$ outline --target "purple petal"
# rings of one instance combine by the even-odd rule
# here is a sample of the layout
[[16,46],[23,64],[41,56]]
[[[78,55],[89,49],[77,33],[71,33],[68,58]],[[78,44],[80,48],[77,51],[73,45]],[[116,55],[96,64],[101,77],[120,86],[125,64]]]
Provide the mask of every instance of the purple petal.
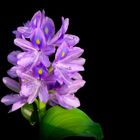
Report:
[[[36,89],[35,87],[32,93],[29,97],[27,101],[29,104],[32,104],[38,95],[39,86],[38,88],[37,86]],[[34,84],[34,86],[35,86],[35,85]]]
[[41,63],[39,63],[39,64],[33,67],[33,76],[36,78],[43,80],[45,80],[49,74],[47,68]]
[[43,24],[43,28],[42,26],[43,30],[44,34],[45,34],[46,40],[48,40],[52,38],[55,32],[55,28],[54,23],[52,19],[48,17],[46,17]]
[[17,61],[17,56],[20,52],[21,54],[21,51],[13,51],[8,55],[7,59],[8,57],[8,62],[9,62],[14,65],[16,65]]
[[60,70],[59,70],[57,67],[54,71],[55,76],[57,77],[57,81],[61,84],[65,83],[65,84],[69,85],[67,84],[71,84],[72,80],[71,80],[69,76],[68,78],[68,76],[64,71]]
[[17,66],[12,67],[9,71],[8,69],[7,73],[8,75],[13,78],[16,78],[17,76],[16,69],[17,71]]
[[83,58],[80,58],[73,60],[70,62],[71,64],[84,65],[85,63],[85,59]]
[[77,98],[73,95],[57,95],[57,98],[60,105],[64,107],[69,109],[79,107],[80,105],[79,99]]
[[66,32],[68,28],[69,23],[69,19],[67,18],[64,20],[63,16],[62,18],[62,25],[60,29],[48,43],[48,44],[52,44],[55,43],[60,39],[61,39]]
[[41,86],[40,88],[39,95],[39,99],[44,103],[46,103],[48,101],[49,97],[47,86],[43,85],[45,86]]
[[6,105],[10,105],[17,102],[17,101],[21,100],[21,96],[18,95],[20,94],[10,94],[12,95],[7,95],[2,98],[1,101],[3,103]]
[[26,67],[33,64],[36,59],[37,55],[37,53],[33,52],[22,52],[24,53],[20,53],[17,57],[18,59],[17,64],[21,66]]
[[32,33],[33,33],[33,30],[31,28],[27,27],[18,27],[17,30],[19,32],[26,38],[30,38]]
[[37,11],[34,15],[31,20],[30,25],[32,28],[36,28],[40,26],[42,18],[42,14],[41,11]]
[[80,40],[78,36],[67,34],[65,36],[64,34],[64,39],[68,44],[70,46],[75,46],[79,41]]
[[41,49],[46,47],[46,42],[44,34],[40,28],[37,28],[34,32],[34,33],[31,39],[32,42],[34,47],[36,48],[40,48]]
[[46,55],[48,56],[54,53],[55,51],[55,47],[52,45],[47,45],[47,47],[42,49],[42,52]]
[[76,72],[75,73],[71,73],[70,72],[69,77],[74,79],[77,80],[82,80],[82,78],[81,74],[80,74]]
[[73,72],[84,71],[84,67],[80,65],[76,64],[64,63],[57,63],[56,66],[57,67],[62,70],[68,72]]
[[75,59],[76,59],[81,56],[84,51],[84,50],[78,47],[73,47],[73,49],[72,47],[67,55],[68,56],[63,59],[59,61],[61,62],[65,62],[64,63],[70,62]]
[[20,89],[20,86],[18,82],[8,77],[4,77],[3,79],[3,83],[10,89],[18,93],[19,93]]
[[36,51],[35,47],[34,49],[32,44],[33,43],[31,43],[28,41],[20,38],[16,38],[14,41],[15,45],[16,45],[25,51]]
[[66,57],[69,51],[69,48],[66,42],[63,42],[57,50],[57,51],[55,55],[55,60],[57,61]]
[[50,66],[50,62],[48,57],[45,53],[44,55],[44,52],[42,52],[39,57],[39,61],[43,63],[42,64],[46,67],[49,67]]
[[15,111],[23,106],[26,102],[26,100],[24,99],[22,100],[21,100],[13,104],[12,109],[8,112],[10,113],[14,111]]
[[40,85],[40,81],[39,81],[31,76],[22,72],[18,71],[17,72],[18,75],[21,79],[21,83],[22,81],[20,95],[27,97],[28,97],[27,103],[28,102],[30,104],[34,101],[38,94],[38,92]]
[[73,84],[68,85],[68,92],[69,94],[74,93],[76,93],[80,88],[84,86],[86,82],[83,80],[75,80],[71,83]]

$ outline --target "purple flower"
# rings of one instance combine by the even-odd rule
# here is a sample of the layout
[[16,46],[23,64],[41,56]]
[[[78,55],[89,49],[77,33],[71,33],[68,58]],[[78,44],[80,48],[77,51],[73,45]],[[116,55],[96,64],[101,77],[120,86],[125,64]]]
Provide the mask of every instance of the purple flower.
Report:
[[85,70],[84,69],[83,64],[85,63],[85,59],[83,58],[79,58],[82,54],[84,51],[84,50],[78,47],[73,47],[69,48],[68,44],[65,42],[64,41],[58,49],[56,53],[54,62],[53,63],[54,73],[57,77],[58,82],[61,84],[66,83],[64,84],[69,84],[73,82],[72,77],[73,79],[73,77],[77,72]]
[[74,93],[76,93],[80,88],[84,86],[85,82],[84,80],[74,80],[76,81],[72,81],[74,82],[70,85],[69,86],[64,84],[60,86],[56,87],[54,87],[54,93],[50,94],[50,98],[49,103],[51,105],[55,105],[57,104],[69,109],[73,108],[73,107],[75,108],[80,106],[80,102],[78,98],[76,97],[75,97]]
[[37,96],[39,96],[39,98],[42,102],[46,103],[48,101],[49,97],[47,85],[47,77],[49,78],[48,72],[44,65],[42,64],[40,64],[34,67],[33,68],[33,72],[27,74],[20,71],[17,71],[18,77],[20,77],[21,81],[21,86],[20,95],[23,96],[27,97],[28,98],[27,101],[29,104],[33,103]]
[[[10,77],[14,78],[18,77],[19,82],[17,82],[11,78],[5,77],[3,79],[4,84],[16,94],[7,95],[0,100],[6,105],[12,105],[10,112],[14,111],[26,104],[32,104],[35,100],[35,99],[39,100],[44,103],[48,103],[51,105],[60,105],[65,108],[69,109],[79,107],[80,103],[79,99],[74,95],[80,88],[84,86],[85,82],[79,72],[84,71],[84,67],[85,59],[80,57],[84,51],[84,50],[80,48],[75,46],[79,41],[79,37],[69,34],[65,34],[68,28],[69,22],[68,18],[64,19],[62,16],[62,24],[60,29],[55,34],[55,28],[53,20],[50,18],[45,16],[45,12],[39,11],[35,13],[30,22],[29,20],[23,27],[18,27],[16,32],[15,30],[16,37],[14,40],[15,45],[16,45],[22,49],[22,51],[15,51],[11,52],[8,56],[8,61],[14,66],[7,72]],[[50,56],[55,53],[55,59],[51,61],[49,60]]]
[[[18,94],[9,94],[11,95],[7,95],[2,98],[1,101],[3,103],[6,105],[12,105],[12,107],[10,111],[8,112],[12,112],[18,109],[24,105],[27,101],[26,102],[27,98],[23,96],[21,96]],[[20,84],[14,80],[8,77],[4,77],[3,79],[3,83],[10,89],[15,92],[19,93],[20,89]]]

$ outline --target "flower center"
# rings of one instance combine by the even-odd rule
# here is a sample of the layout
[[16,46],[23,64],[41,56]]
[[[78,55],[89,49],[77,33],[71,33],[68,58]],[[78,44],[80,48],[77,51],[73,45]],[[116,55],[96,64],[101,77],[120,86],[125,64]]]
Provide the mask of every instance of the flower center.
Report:
[[38,73],[40,76],[43,72],[42,69],[38,69]]
[[36,39],[36,44],[39,45],[40,44],[40,40],[38,39]]
[[65,54],[64,50],[61,55],[63,58]]

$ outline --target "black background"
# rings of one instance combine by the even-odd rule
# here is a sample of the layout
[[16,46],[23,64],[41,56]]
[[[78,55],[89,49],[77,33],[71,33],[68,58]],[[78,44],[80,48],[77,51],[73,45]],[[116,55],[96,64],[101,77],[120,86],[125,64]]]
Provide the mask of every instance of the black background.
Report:
[[[86,81],[86,85],[76,93],[79,98],[81,102],[81,109],[85,112],[95,121],[101,124],[104,134],[104,140],[112,140],[116,138],[114,134],[114,129],[116,124],[114,122],[113,117],[116,110],[114,105],[118,106],[116,100],[117,91],[116,82],[117,73],[116,61],[115,56],[117,52],[117,45],[116,37],[119,37],[116,33],[119,29],[119,24],[120,24],[117,20],[119,11],[114,3],[110,3],[83,1],[76,2],[76,0],[66,1],[40,0],[29,1],[25,1],[10,2],[6,1],[0,4],[0,80],[2,77],[7,76],[6,72],[11,66],[7,61],[7,57],[8,53],[18,48],[13,44],[14,35],[11,32],[20,26],[28,20],[30,20],[32,16],[36,11],[41,10],[45,10],[47,16],[51,17],[54,21],[57,29],[59,29],[61,22],[61,16],[67,17],[70,19],[70,23],[69,28],[67,32],[76,35],[80,37],[80,43],[76,46],[79,46],[85,50],[83,57],[86,58],[85,70],[82,74]],[[16,140],[21,138],[25,139],[29,139],[33,138],[38,139],[37,128],[30,126],[26,120],[20,115],[20,110],[10,114],[7,113],[10,107],[0,104],[0,133],[1,139],[6,139],[10,138]],[[1,80],[0,81],[0,98],[7,94],[11,94],[11,91],[5,87]]]

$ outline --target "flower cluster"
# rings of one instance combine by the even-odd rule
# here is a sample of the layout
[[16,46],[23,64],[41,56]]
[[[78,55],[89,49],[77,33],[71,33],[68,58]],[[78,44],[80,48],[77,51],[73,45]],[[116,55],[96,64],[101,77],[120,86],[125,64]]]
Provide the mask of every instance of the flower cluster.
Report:
[[[51,105],[61,105],[61,106],[69,109],[80,106],[79,99],[73,94],[79,89],[84,86],[85,82],[79,72],[84,70],[83,64],[85,63],[85,59],[80,57],[84,51],[84,50],[80,48],[75,46],[79,42],[79,38],[75,35],[67,34],[66,33],[69,23],[69,18],[64,19],[62,16],[62,25],[56,34],[55,29],[54,23],[51,18],[45,16],[45,12],[38,11],[34,15],[31,20],[27,22],[24,26],[18,28],[14,33],[16,37],[14,40],[15,45],[21,48],[21,50],[13,51],[8,56],[8,61],[14,65],[7,73],[11,78],[4,76],[3,81],[5,85],[16,93],[8,95],[2,98],[0,101],[6,105],[12,105],[11,112],[16,110],[23,106],[25,103],[31,104],[37,99],[44,103],[47,103]],[[13,78],[18,78],[19,80],[18,82],[12,79]],[[50,57],[55,58],[51,61]]]

